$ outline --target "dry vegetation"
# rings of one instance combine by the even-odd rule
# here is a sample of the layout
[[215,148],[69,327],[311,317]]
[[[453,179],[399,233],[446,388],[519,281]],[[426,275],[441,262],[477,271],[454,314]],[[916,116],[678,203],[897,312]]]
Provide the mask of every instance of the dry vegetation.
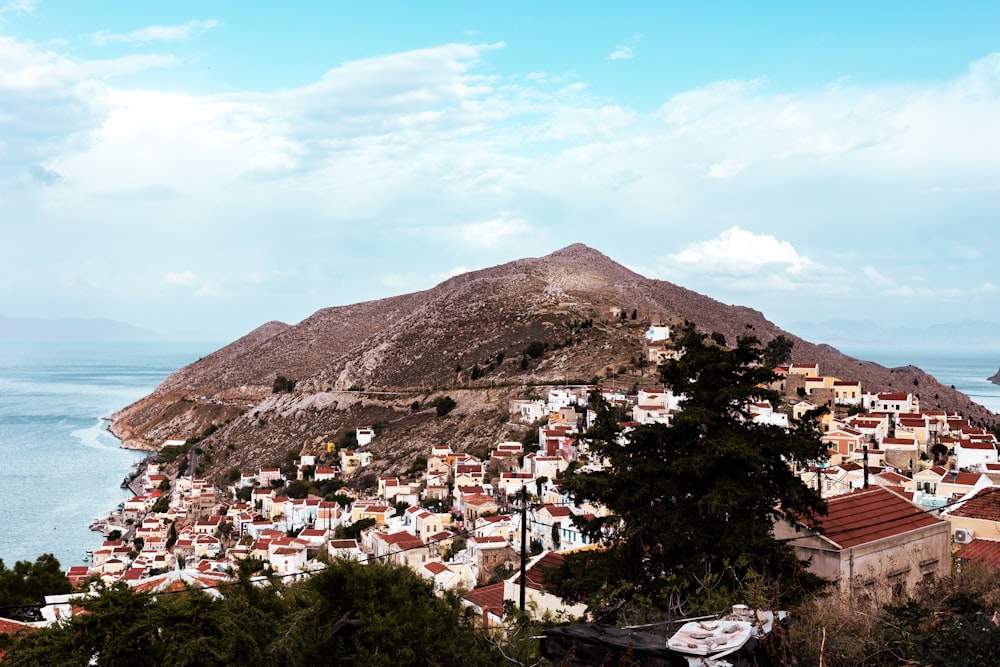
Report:
[[791,621],[788,640],[791,653],[796,656],[799,664],[829,667],[862,667],[942,665],[996,665],[1000,659],[1000,631],[997,614],[1000,609],[1000,580],[996,570],[976,565],[966,567],[953,576],[923,585],[909,598],[893,598],[889,589],[875,590],[873,598],[849,599],[841,595],[831,595],[810,600],[797,610]]

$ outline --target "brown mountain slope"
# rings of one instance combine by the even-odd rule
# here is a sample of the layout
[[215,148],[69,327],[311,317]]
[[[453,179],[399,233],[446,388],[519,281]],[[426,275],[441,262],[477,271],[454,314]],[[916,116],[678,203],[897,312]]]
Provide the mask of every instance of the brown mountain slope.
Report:
[[[641,335],[651,318],[669,322],[694,321],[702,330],[722,332],[729,341],[751,329],[765,343],[781,333],[795,341],[794,360],[820,363],[822,372],[863,383],[866,388],[919,392],[924,407],[960,411],[978,423],[994,423],[995,415],[912,367],[893,370],[844,356],[832,348],[812,344],[776,327],[756,310],[724,304],[681,287],[638,275],[589,247],[577,244],[540,258],[528,258],[454,277],[429,290],[350,306],[323,309],[294,326],[273,322],[169,376],[151,395],[115,415],[114,432],[138,442],[158,443],[165,439],[199,436],[210,424],[229,422],[206,442],[215,453],[208,468],[217,472],[232,466],[258,465],[282,459],[287,451],[334,436],[340,429],[379,422],[386,430],[375,454],[402,461],[432,442],[450,442],[456,449],[486,445],[511,435],[506,424],[507,398],[527,392],[521,385],[570,379],[586,380],[624,372],[629,385],[655,382],[655,370],[638,366]],[[447,392],[460,402],[454,413],[442,418],[423,408],[434,392]],[[272,383],[279,374],[298,382],[293,394],[271,394]]]

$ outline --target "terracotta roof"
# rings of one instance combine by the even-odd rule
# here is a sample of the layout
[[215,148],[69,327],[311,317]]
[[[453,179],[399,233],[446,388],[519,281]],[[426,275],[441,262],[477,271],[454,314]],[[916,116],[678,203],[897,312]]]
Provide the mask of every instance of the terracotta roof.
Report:
[[420,540],[413,535],[404,531],[400,531],[398,532],[389,534],[383,533],[377,533],[380,539],[387,544],[394,545],[399,545],[401,546],[412,543],[424,544]]
[[425,564],[424,568],[429,571],[433,574],[436,575],[440,574],[444,572],[451,572],[450,568],[449,568],[440,561],[432,561]]
[[925,512],[907,500],[888,490],[875,486],[828,499],[828,514],[820,519],[823,535],[832,542],[842,548],[852,547],[944,522],[943,520]]
[[[527,583],[527,587],[537,590],[548,590],[544,580],[544,574],[546,570],[560,568],[565,559],[561,554],[554,552],[548,552],[539,558],[527,568],[526,573]],[[521,580],[519,574],[514,580],[514,585],[519,585]]]
[[876,475],[880,478],[894,485],[900,485],[910,480],[906,477],[892,471],[887,471]]
[[0,634],[11,634],[23,631],[26,632],[33,632],[36,628],[25,623],[10,619],[4,618],[0,618]]
[[970,498],[959,505],[950,509],[947,513],[954,516],[994,521],[1000,520],[1000,487],[987,487],[980,490]]
[[349,539],[337,539],[330,541],[330,547],[336,549],[355,549],[359,548],[357,540]]
[[494,584],[477,588],[467,592],[463,597],[474,605],[483,610],[489,609],[493,613],[499,616],[503,616],[504,588],[504,581]]
[[965,485],[972,486],[977,483],[982,473],[960,472],[952,479],[948,480],[943,480],[942,483],[946,483],[958,485]]
[[466,505],[477,506],[495,505],[495,501],[491,496],[483,494],[469,494],[467,495],[463,494],[462,499],[462,503]]
[[1000,541],[981,539],[977,538],[965,545],[957,552],[956,557],[961,560],[982,562],[989,567],[995,569],[1000,569]]
[[973,440],[961,441],[958,446],[964,449],[968,449],[992,451],[996,451],[996,447],[991,441]]
[[542,506],[540,509],[546,511],[551,517],[566,517],[571,515],[570,507],[548,504]]

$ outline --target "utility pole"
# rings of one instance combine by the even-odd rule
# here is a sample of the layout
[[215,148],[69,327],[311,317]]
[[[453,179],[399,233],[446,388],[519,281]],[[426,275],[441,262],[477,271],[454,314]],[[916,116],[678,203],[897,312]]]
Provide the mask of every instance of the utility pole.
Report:
[[527,493],[526,486],[522,483],[521,494],[521,538],[520,561],[520,589],[519,608],[522,613],[525,611],[526,603],[526,574],[527,530],[526,526],[527,514]]
[[868,446],[864,444],[863,449],[863,464],[864,468],[863,477],[863,488],[869,488],[869,482],[868,459]]

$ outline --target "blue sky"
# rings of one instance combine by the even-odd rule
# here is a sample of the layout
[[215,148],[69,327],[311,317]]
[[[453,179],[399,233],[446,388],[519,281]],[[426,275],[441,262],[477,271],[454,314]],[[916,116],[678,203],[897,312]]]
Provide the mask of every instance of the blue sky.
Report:
[[163,3],[0,0],[0,315],[20,317],[109,317],[172,334],[230,340],[271,319],[295,323],[320,308],[425,289],[452,275],[583,242],[649,277],[666,279],[724,301],[755,307],[781,326],[836,319],[892,319],[915,326],[968,319],[996,321],[1000,281],[994,269],[1000,188],[1000,4],[908,2],[906,8],[868,3],[771,3],[764,9],[745,3],[444,3]]

